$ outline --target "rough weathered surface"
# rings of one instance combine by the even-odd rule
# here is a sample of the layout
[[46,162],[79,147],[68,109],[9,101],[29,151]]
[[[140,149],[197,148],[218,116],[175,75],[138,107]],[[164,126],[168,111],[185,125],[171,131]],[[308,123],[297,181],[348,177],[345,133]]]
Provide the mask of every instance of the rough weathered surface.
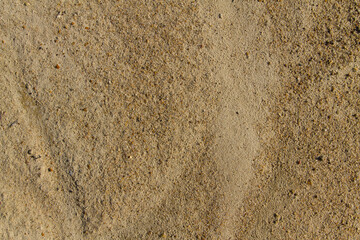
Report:
[[240,0],[108,1],[17,1],[4,0],[0,5],[0,239],[314,239],[343,239],[359,237],[360,125],[360,68],[359,55],[360,33],[359,1],[270,1]]
[[[268,121],[274,134],[272,141],[263,142],[264,150],[262,155],[256,160],[258,172],[254,185],[258,185],[258,190],[251,190],[244,203],[244,207],[239,213],[239,239],[357,239],[360,234],[359,190],[360,138],[359,131],[360,91],[359,52],[360,48],[359,13],[360,1],[284,1],[280,3],[266,3],[272,24],[273,40],[270,51],[278,56],[282,90],[272,102],[271,113]],[[264,171],[263,165],[271,165],[270,171]]]
[[[16,237],[27,235],[34,240],[43,233],[47,237],[84,238],[151,238],[164,234],[184,239],[212,234],[217,225],[216,218],[218,197],[216,179],[216,168],[209,149],[213,140],[213,134],[208,126],[216,115],[213,110],[217,107],[214,84],[209,76],[209,63],[206,52],[209,47],[203,36],[204,19],[197,16],[198,4],[188,1],[174,1],[170,3],[155,1],[142,2],[136,1],[88,2],[68,1],[61,3],[46,1],[41,4],[34,2],[29,4],[2,2],[3,73],[2,88],[8,95],[0,108],[5,112],[2,122],[2,149],[7,152],[2,156],[3,212],[2,224],[4,237]],[[27,195],[28,199],[26,204],[20,194]],[[9,127],[10,122],[16,120],[17,124]],[[34,224],[24,228],[23,223]],[[28,210],[37,212],[28,215]]]

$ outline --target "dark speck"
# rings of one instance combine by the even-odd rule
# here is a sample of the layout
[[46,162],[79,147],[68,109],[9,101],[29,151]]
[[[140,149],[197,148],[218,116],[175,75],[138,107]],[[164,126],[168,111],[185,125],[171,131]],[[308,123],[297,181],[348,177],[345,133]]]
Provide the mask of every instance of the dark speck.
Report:
[[316,160],[321,161],[323,160],[323,156],[319,156],[315,158]]
[[274,218],[273,222],[274,224],[277,223],[278,219],[278,215],[275,213],[273,214]]
[[360,29],[359,26],[356,26],[355,31],[356,33],[360,33]]

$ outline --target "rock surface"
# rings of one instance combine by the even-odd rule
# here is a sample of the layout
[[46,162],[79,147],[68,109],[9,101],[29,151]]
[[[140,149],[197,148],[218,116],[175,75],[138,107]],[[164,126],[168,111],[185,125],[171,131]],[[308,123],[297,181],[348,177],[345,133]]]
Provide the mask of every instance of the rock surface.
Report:
[[359,185],[360,177],[360,59],[360,1],[347,1],[316,0],[302,1],[208,0],[140,1],[128,0],[100,1],[62,0],[56,1],[2,0],[0,7],[0,239],[356,239],[360,237]]

